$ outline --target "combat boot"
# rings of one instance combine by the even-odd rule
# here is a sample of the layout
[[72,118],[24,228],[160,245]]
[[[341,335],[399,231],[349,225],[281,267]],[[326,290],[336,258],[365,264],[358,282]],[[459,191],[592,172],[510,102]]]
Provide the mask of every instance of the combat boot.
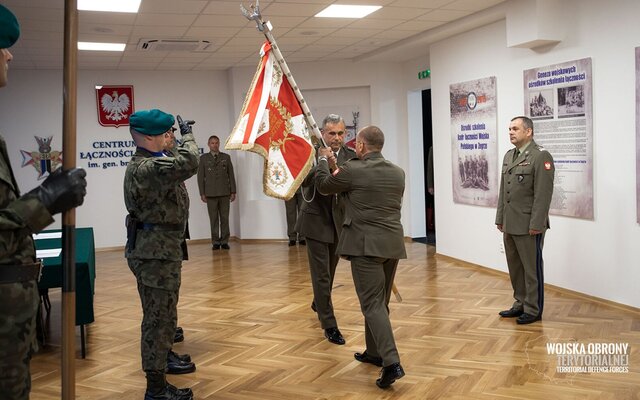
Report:
[[147,381],[147,389],[145,393],[144,400],[193,400],[193,391],[189,388],[179,389],[167,382],[164,373],[158,371],[150,371],[146,373]]

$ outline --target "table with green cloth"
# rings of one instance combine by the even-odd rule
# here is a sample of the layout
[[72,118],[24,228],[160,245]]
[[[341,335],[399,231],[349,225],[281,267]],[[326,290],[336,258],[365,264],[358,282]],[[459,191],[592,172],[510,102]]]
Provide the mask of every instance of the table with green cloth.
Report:
[[[76,244],[75,248],[76,256],[76,309],[75,324],[80,326],[81,334],[82,356],[85,357],[84,325],[94,322],[94,315],[93,302],[95,275],[95,252],[93,228],[76,228]],[[62,254],[55,257],[49,257],[43,258],[42,274],[38,286],[41,294],[46,294],[50,288],[62,287]],[[36,250],[58,249],[62,248],[62,238],[46,238],[42,239],[36,238],[35,243]],[[61,232],[60,230],[46,230],[40,234],[56,233]]]

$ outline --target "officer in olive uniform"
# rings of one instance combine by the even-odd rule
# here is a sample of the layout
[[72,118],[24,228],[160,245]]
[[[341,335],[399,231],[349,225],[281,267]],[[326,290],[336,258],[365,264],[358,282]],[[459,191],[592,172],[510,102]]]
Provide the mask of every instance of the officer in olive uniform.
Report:
[[316,184],[320,193],[331,194],[344,192],[345,214],[338,245],[338,254],[350,260],[354,284],[365,320],[366,351],[354,354],[355,360],[383,367],[380,376],[376,381],[377,387],[386,388],[405,375],[398,354],[389,317],[388,307],[398,260],[406,258],[402,225],[400,221],[402,201],[405,185],[405,173],[401,168],[386,160],[381,153],[384,143],[384,134],[377,126],[369,126],[362,129],[356,137],[356,153],[358,158],[348,161],[332,174],[330,168],[335,169],[336,159],[331,149],[321,147],[316,179]]
[[285,205],[287,229],[287,235],[289,240],[288,245],[291,246],[295,246],[297,240],[300,245],[307,245],[304,236],[296,231],[296,225],[299,212],[303,204],[302,190],[301,186],[291,199],[284,201]]
[[[65,171],[58,169],[49,175],[42,185],[21,196],[11,166],[5,139],[0,135],[0,398],[4,400],[25,400],[29,398],[31,383],[29,368],[31,356],[36,349],[36,317],[39,301],[37,282],[39,278],[41,264],[35,259],[35,250],[32,234],[38,232],[54,221],[52,215],[74,208],[82,204],[86,191],[85,171],[78,168]],[[7,64],[14,58],[8,49],[17,41],[20,31],[17,19],[6,7],[0,5],[0,88],[7,84]]]
[[[306,239],[309,265],[314,297],[312,308],[316,312],[325,336],[331,343],[342,345],[346,343],[338,327],[331,299],[331,294],[336,268],[339,258],[336,249],[344,215],[344,206],[338,197],[321,195],[316,189],[314,183],[316,167],[310,170],[302,184],[305,199],[309,201],[303,203],[297,223],[296,230],[300,235],[304,235]],[[322,121],[322,134],[324,142],[336,153],[339,165],[354,157],[355,153],[344,145],[345,123],[339,115],[331,114]]]
[[187,373],[195,370],[193,363],[179,359],[171,360],[171,348],[176,330],[178,293],[181,281],[181,267],[184,256],[182,245],[184,239],[188,209],[185,198],[181,194],[181,184],[197,172],[199,151],[190,127],[195,121],[184,121],[177,117],[183,140],[171,157],[163,153],[166,137],[174,122],[174,116],[156,109],[147,111],[138,111],[130,116],[130,132],[137,146],[136,152],[127,166],[124,181],[124,197],[127,210],[127,242],[125,253],[129,267],[136,277],[143,313],[141,336],[142,365],[146,375],[147,385],[145,400],[162,399],[191,400],[193,396],[191,389],[178,389],[166,381],[165,374],[168,358],[173,364],[173,373]]
[[234,201],[236,197],[236,185],[233,167],[230,156],[219,151],[220,140],[217,136],[213,135],[208,138],[208,145],[210,152],[202,155],[200,159],[200,163],[198,171],[198,183],[201,200],[206,203],[210,220],[212,247],[214,250],[221,249],[229,249],[228,241],[230,236],[229,221],[230,203]]
[[517,324],[528,324],[542,319],[544,296],[543,266],[542,253],[545,232],[549,227],[549,210],[553,192],[554,172],[554,162],[551,154],[533,141],[534,128],[532,120],[523,116],[512,118],[509,128],[510,141],[515,147],[507,152],[503,162],[499,196],[495,223],[503,235],[505,250],[515,301],[510,309],[502,311],[498,315],[508,318],[517,317]]

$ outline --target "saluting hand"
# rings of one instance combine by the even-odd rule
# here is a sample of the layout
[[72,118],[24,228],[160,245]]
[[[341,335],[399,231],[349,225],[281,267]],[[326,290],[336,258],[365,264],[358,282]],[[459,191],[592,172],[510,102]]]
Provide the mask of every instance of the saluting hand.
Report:
[[192,125],[196,123],[195,122],[194,120],[188,120],[184,121],[179,114],[176,117],[178,124],[180,128],[181,135],[186,135],[184,134],[192,133]]

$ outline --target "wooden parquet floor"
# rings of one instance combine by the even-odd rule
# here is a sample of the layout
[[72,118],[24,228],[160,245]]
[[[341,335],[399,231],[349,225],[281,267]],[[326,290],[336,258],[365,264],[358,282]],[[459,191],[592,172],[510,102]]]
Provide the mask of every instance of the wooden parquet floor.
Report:
[[[391,316],[400,356],[407,375],[385,391],[374,386],[380,368],[355,361],[352,354],[364,348],[363,321],[347,261],[339,261],[333,298],[338,324],[348,344],[337,347],[325,340],[315,315],[310,308],[312,295],[305,247],[287,247],[286,242],[231,242],[231,251],[212,251],[208,244],[190,244],[191,261],[184,263],[178,322],[184,328],[186,340],[174,346],[174,351],[191,354],[198,368],[194,374],[167,377],[178,387],[192,387],[197,399],[297,399],[542,399],[614,399],[640,399],[640,313],[553,289],[546,289],[544,322],[518,327],[513,319],[500,319],[496,313],[511,304],[512,292],[507,276],[434,255],[434,247],[418,243],[407,243],[409,259],[401,261],[395,280],[404,301],[391,300]],[[78,399],[142,399],[145,386],[139,352],[141,309],[134,279],[120,251],[97,252],[97,274],[95,300],[96,321],[87,328],[88,358],[80,360],[79,329],[77,338],[76,393]],[[546,343],[574,341],[582,343],[623,342],[630,344],[629,373],[556,373],[557,357],[547,354]],[[31,400],[60,399],[60,292],[52,292],[50,343],[32,358],[33,387]]]

